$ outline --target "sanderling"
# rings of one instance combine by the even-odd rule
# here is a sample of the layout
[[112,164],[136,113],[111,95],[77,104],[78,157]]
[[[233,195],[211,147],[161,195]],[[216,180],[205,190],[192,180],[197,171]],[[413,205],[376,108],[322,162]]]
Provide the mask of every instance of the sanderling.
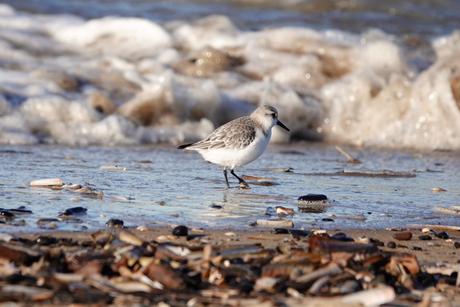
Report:
[[247,188],[249,187],[245,181],[234,173],[235,167],[241,167],[255,160],[263,153],[267,146],[271,137],[271,129],[274,125],[278,125],[288,131],[290,130],[282,123],[278,119],[278,112],[273,106],[261,106],[254,111],[251,115],[238,118],[229,122],[218,128],[206,138],[198,142],[179,146],[178,149],[194,150],[200,153],[205,160],[222,166],[227,186],[229,187],[227,175],[227,168],[231,168],[230,173],[238,179],[241,188]]

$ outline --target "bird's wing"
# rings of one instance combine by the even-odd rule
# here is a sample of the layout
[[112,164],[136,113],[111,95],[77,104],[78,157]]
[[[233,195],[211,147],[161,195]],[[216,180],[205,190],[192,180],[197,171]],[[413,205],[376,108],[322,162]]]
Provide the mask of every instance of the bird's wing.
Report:
[[239,149],[247,146],[254,141],[256,134],[256,128],[249,122],[247,117],[243,117],[232,121],[218,128],[210,135],[204,139],[188,147],[191,149],[219,149],[223,148],[230,149]]

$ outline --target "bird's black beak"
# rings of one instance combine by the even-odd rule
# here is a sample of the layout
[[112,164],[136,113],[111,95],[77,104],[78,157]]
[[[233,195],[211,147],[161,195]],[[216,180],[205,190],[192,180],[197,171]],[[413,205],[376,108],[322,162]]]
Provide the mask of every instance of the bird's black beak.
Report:
[[278,125],[287,131],[290,131],[282,122],[278,120],[276,124]]

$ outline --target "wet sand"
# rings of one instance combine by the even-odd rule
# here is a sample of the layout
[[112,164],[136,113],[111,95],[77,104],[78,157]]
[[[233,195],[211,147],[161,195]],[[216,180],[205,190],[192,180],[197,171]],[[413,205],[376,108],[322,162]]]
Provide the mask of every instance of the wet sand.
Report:
[[[383,306],[460,306],[460,290],[455,285],[458,255],[458,251],[454,243],[460,239],[460,232],[448,230],[448,239],[441,238],[423,232],[419,229],[398,229],[366,230],[359,229],[331,230],[326,231],[329,236],[342,232],[348,237],[355,239],[355,243],[347,242],[339,247],[345,254],[352,252],[354,261],[362,261],[356,258],[370,259],[369,255],[395,255],[395,259],[405,258],[407,263],[402,262],[407,274],[411,276],[409,263],[415,258],[419,266],[419,272],[410,278],[424,274],[437,281],[422,285],[405,281],[404,285],[387,282],[396,292],[396,298]],[[326,291],[315,295],[310,294],[311,288],[305,292],[286,289],[266,290],[253,290],[244,293],[238,286],[223,283],[199,289],[188,286],[176,287],[174,283],[163,290],[151,289],[147,291],[117,291],[107,286],[96,285],[85,278],[86,284],[83,280],[62,282],[61,288],[72,289],[65,300],[53,292],[41,299],[39,294],[32,295],[21,293],[13,295],[3,295],[3,301],[15,301],[20,298],[41,306],[58,306],[64,303],[75,303],[71,306],[89,305],[94,306],[134,306],[232,306],[299,306],[328,306],[339,303],[343,306],[371,306],[373,305],[357,301],[346,303],[341,301],[346,295],[331,294]],[[115,241],[95,254],[85,255],[86,251],[95,251],[95,233],[111,234],[113,238],[121,238],[129,232],[134,235],[133,239],[123,241],[142,239],[144,248],[147,241],[159,251],[162,244],[186,247],[193,251],[199,251],[205,254],[206,246],[211,246],[213,250],[223,251],[241,247],[259,247],[261,255],[266,251],[272,251],[280,257],[283,250],[285,255],[301,251],[312,253],[314,245],[310,238],[314,236],[292,235],[288,233],[276,234],[273,229],[235,230],[225,230],[190,228],[187,236],[172,236],[172,227],[145,227],[142,231],[135,228],[107,228],[101,231],[76,232],[58,231],[35,233],[15,233],[14,237],[34,241],[42,237],[42,242],[54,238],[62,238],[61,242],[74,241],[73,247],[45,244],[41,246],[34,245],[31,249],[54,254],[61,249],[66,255],[65,259],[79,268],[80,272],[93,269],[91,265],[103,258],[103,253],[112,252],[117,245]],[[363,244],[369,246],[365,241],[358,238],[371,238],[378,249],[368,253],[347,250],[350,244]],[[326,262],[343,252],[326,250],[318,244],[314,253],[321,255],[321,262]],[[242,259],[251,259],[252,265],[263,267],[269,265],[264,256],[250,257],[260,252],[248,251],[248,255],[242,255]],[[356,292],[376,296],[368,291],[380,289],[378,283],[369,283],[369,289],[362,289]],[[413,236],[408,240],[396,240],[393,235],[408,232]],[[87,289],[91,295],[86,299],[75,299],[82,289]],[[2,278],[2,286],[15,283],[13,278]],[[420,240],[419,236],[430,236],[432,240]],[[128,275],[134,280],[132,272],[122,274],[126,280]],[[120,269],[120,263],[115,261],[111,266]],[[177,257],[176,262],[184,264],[184,258]],[[289,264],[294,267],[304,265],[296,262]],[[395,242],[396,247],[389,247],[389,241]],[[169,256],[161,259],[175,262]],[[17,302],[16,306],[24,306],[28,304]],[[214,266],[222,270],[223,264]],[[76,276],[75,272],[64,276]],[[384,270],[390,270],[387,263]],[[443,229],[435,229],[439,234]],[[55,273],[50,271],[48,278]],[[32,275],[35,269],[30,269]],[[55,264],[54,269],[59,266]],[[79,265],[74,264],[79,261]]]

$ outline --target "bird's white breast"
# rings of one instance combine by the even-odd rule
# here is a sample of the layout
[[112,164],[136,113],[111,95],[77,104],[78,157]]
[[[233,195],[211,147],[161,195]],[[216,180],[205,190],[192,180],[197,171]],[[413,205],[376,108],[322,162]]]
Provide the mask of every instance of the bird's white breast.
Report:
[[234,168],[235,167],[239,167],[250,163],[259,157],[265,150],[269,142],[271,135],[271,128],[264,135],[261,129],[257,129],[255,138],[253,142],[244,148],[238,149],[229,149],[225,148],[209,150],[200,150],[199,152],[203,157],[207,161],[226,167]]

